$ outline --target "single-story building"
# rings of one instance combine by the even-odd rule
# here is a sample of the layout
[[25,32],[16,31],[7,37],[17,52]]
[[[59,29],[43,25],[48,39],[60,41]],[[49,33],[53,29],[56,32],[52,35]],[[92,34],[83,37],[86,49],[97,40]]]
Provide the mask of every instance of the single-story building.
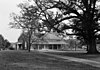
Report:
[[40,38],[40,40],[36,42],[33,42],[31,49],[31,50],[34,49],[40,50],[43,49],[47,49],[58,50],[65,49],[67,47],[68,43],[66,43],[63,39],[59,37],[54,33],[48,33],[46,34]]

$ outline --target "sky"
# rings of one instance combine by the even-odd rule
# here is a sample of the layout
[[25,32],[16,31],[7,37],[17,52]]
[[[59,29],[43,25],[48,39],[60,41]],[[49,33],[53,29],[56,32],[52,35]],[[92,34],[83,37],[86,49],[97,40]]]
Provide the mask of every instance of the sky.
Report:
[[[17,42],[17,40],[21,33],[21,30],[17,29],[14,29],[10,28],[9,23],[11,21],[10,18],[10,13],[14,12],[17,13],[19,12],[19,8],[17,6],[18,4],[23,2],[24,1],[28,1],[26,0],[1,0],[0,3],[0,34],[2,34],[4,38],[11,42]],[[99,2],[99,4],[100,4],[100,3]]]
[[21,30],[19,29],[14,29],[10,28],[9,23],[11,21],[10,18],[10,13],[14,12],[17,13],[19,12],[19,8],[17,6],[18,4],[24,2],[22,1],[27,1],[25,0],[1,0],[0,3],[0,34],[2,34],[4,38],[11,42],[17,42],[17,40],[21,33]]

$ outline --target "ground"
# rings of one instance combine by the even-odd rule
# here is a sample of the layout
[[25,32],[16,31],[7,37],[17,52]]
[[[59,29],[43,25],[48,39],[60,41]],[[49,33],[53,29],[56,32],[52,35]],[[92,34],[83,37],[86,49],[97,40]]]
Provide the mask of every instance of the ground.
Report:
[[78,58],[87,59],[100,62],[100,54],[87,54],[87,52],[85,51],[67,51],[63,52],[46,52],[49,53],[63,56],[66,56]]
[[26,51],[17,51],[13,50],[15,51],[0,51],[0,70],[100,70],[100,68],[93,67],[89,65],[84,64],[71,61],[67,60],[65,60],[58,58],[50,56],[43,54],[40,53],[42,52],[33,51],[35,52],[30,52],[30,53]]

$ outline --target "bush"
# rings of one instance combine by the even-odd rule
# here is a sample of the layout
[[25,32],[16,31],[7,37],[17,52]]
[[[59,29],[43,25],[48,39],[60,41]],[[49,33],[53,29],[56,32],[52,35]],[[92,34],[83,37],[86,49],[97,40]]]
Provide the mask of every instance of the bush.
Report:
[[9,47],[10,50],[16,50],[12,47]]

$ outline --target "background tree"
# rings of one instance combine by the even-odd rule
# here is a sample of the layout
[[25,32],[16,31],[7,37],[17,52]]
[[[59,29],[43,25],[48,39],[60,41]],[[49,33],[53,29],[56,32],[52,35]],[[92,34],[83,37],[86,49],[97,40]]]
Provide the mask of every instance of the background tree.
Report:
[[27,37],[28,41],[28,50],[30,53],[31,43],[32,43],[31,40],[33,38],[31,38],[36,29],[40,28],[39,27],[38,22],[39,24],[38,20],[40,15],[39,15],[37,7],[29,4],[30,3],[21,3],[17,6],[21,9],[20,14],[20,15],[13,13],[12,13],[11,17],[12,15],[13,20],[14,21],[10,22],[11,27],[14,28],[18,28],[19,29],[20,28],[26,31],[27,35],[28,39]]
[[10,47],[11,45],[11,44],[6,38],[4,41],[5,49]]
[[0,49],[4,49],[5,47],[5,41],[3,36],[1,34],[0,37]]

